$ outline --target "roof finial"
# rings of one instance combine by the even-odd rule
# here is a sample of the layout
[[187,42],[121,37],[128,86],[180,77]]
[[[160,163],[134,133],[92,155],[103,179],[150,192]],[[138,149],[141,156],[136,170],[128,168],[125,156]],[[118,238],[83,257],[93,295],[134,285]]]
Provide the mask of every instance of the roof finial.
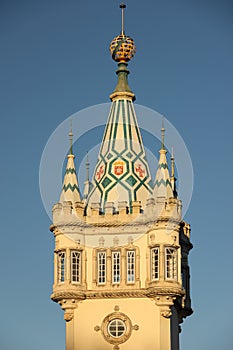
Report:
[[125,32],[124,31],[124,10],[126,7],[126,6],[123,2],[121,5],[120,3],[120,7],[122,10],[122,29],[121,33],[124,37]]
[[70,130],[69,134],[70,146],[70,150],[69,154],[72,155],[73,153],[73,139],[72,124],[72,118],[70,121]]
[[175,173],[175,164],[174,160],[175,162],[174,153],[174,148],[172,145],[172,149],[171,162],[171,177],[173,177],[174,179]]
[[164,121],[164,116],[162,116],[162,126],[161,130],[162,144],[162,150],[164,150],[164,138],[165,134]]

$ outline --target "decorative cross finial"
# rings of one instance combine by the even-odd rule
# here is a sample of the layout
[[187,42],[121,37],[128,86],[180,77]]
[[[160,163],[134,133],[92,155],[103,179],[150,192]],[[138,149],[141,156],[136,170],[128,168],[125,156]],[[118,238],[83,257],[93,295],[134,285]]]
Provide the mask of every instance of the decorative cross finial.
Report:
[[122,30],[121,34],[124,35],[124,10],[126,7],[126,5],[122,3],[121,5],[120,3],[120,7],[122,10]]
[[69,134],[70,146],[70,155],[74,154],[73,153],[73,139],[72,124],[72,118],[70,121],[70,130]]
[[162,149],[164,149],[164,138],[165,134],[164,121],[164,115],[162,118],[162,126],[161,130],[162,144]]

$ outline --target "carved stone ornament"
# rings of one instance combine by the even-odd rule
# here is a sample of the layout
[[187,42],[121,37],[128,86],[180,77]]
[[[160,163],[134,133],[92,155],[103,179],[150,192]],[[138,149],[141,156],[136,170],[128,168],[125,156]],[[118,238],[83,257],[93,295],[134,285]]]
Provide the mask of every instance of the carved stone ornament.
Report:
[[163,316],[165,318],[170,318],[172,314],[173,313],[169,310],[164,310],[166,311],[161,311],[161,316]]
[[73,312],[65,312],[64,315],[64,320],[67,322],[71,321],[73,318]]
[[[132,330],[134,330],[139,326],[132,326],[132,323],[129,317],[123,313],[119,312],[119,306],[115,305],[114,312],[107,315],[102,322],[101,327],[101,332],[105,340],[109,343],[114,345],[113,349],[119,349],[119,344],[121,344],[127,341],[131,335],[132,334]],[[95,329],[97,332],[97,330],[98,325]]]

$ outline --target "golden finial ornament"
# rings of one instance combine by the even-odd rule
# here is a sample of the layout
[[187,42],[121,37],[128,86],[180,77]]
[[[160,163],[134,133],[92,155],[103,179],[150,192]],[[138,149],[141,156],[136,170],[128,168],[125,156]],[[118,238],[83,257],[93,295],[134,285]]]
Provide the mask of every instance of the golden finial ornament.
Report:
[[126,7],[126,5],[121,3],[120,7],[122,10],[122,27],[121,34],[113,39],[110,45],[110,51],[113,59],[117,62],[127,62],[131,60],[135,54],[136,52],[136,47],[134,43],[133,39],[128,36],[125,35],[124,26],[124,10]]

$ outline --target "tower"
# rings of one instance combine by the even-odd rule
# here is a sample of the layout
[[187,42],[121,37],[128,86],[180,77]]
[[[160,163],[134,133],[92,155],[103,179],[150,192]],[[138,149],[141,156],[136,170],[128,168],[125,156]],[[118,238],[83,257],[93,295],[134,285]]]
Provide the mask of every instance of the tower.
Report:
[[155,180],[152,180],[134,107],[135,96],[128,84],[128,63],[133,57],[136,51],[134,41],[124,33],[124,6],[122,3],[122,31],[110,44],[111,57],[118,63],[116,88],[110,96],[112,103],[97,161],[91,183],[89,179],[89,165],[88,158],[86,164],[87,174],[83,199],[80,193],[72,148],[72,129],[70,133],[70,147],[60,200],[53,208],[53,222],[51,229],[55,238],[54,263],[54,280],[52,300],[58,303],[64,311],[64,318],[66,322],[66,350],[178,350],[180,326],[184,318],[192,313],[190,296],[188,255],[192,245],[190,241],[190,226],[182,220],[182,204],[177,194],[176,187],[174,154],[171,158],[172,169],[170,174],[164,140],[165,129],[162,125],[162,141]]

